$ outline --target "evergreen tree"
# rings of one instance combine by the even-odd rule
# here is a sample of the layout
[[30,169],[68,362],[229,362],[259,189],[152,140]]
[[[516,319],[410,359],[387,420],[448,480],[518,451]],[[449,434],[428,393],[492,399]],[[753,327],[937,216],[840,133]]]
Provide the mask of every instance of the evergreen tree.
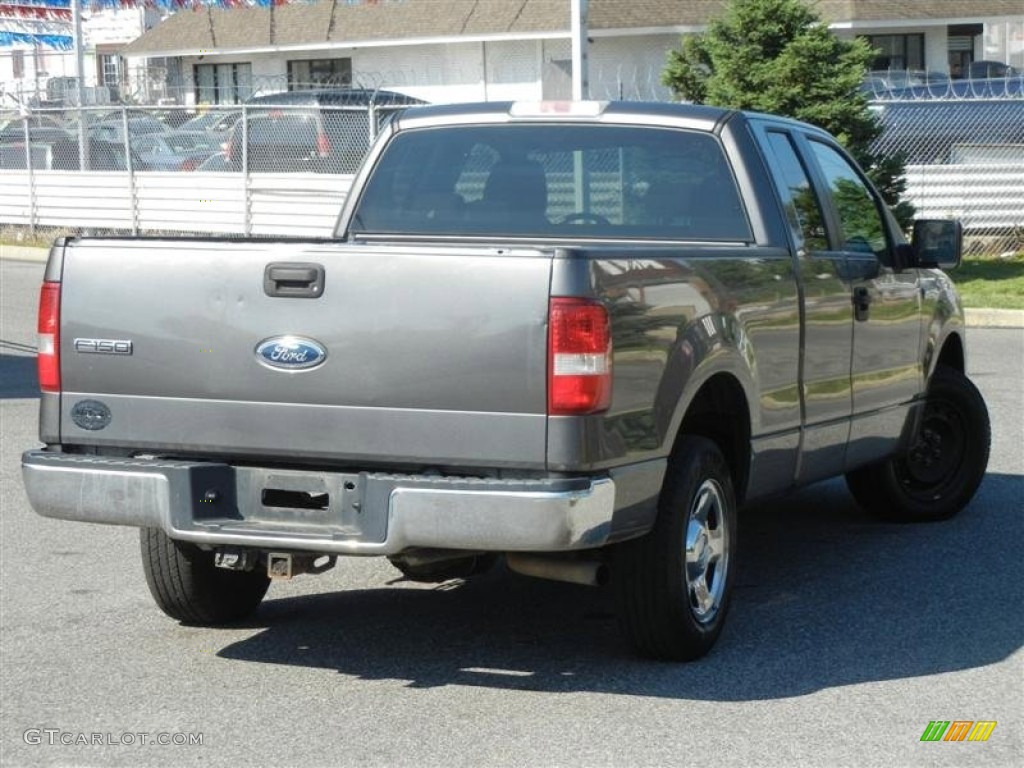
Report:
[[670,52],[662,81],[680,97],[691,102],[784,115],[818,126],[835,135],[873,180],[902,226],[909,227],[914,213],[913,205],[900,199],[905,191],[902,156],[880,157],[871,153],[871,145],[882,130],[859,87],[875,53],[862,38],[848,41],[837,38],[803,0],[730,0],[722,17],[712,22],[704,33],[684,37],[680,48]]

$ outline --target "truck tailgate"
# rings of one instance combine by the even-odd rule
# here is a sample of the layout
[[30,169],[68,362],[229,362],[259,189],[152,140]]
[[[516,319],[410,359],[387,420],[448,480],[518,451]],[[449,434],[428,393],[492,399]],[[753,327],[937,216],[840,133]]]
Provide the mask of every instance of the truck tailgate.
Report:
[[[97,239],[73,241],[65,248],[61,295],[61,443],[121,446],[155,452],[362,462],[383,465],[544,466],[546,430],[546,328],[552,255],[538,250],[499,251],[493,248],[356,245],[337,243],[177,241]],[[279,278],[294,264],[323,267],[323,293],[317,298],[271,295],[294,287],[264,283],[272,263]],[[288,348],[296,336],[306,346]]]

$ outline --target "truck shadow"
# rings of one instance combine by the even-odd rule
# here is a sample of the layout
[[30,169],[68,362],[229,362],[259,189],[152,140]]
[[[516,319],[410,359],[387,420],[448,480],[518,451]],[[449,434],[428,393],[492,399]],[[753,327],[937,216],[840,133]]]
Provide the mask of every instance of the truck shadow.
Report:
[[856,507],[841,481],[828,481],[783,500],[746,512],[741,522],[742,561],[728,625],[713,653],[699,662],[679,665],[637,660],[619,636],[609,595],[602,590],[538,581],[499,570],[471,582],[447,584],[437,589],[372,589],[266,601],[254,624],[264,631],[219,651],[222,658],[327,669],[359,679],[405,679],[412,688],[460,685],[552,692],[597,692],[696,700],[743,701],[792,697],[831,687],[936,674],[998,663],[1018,649],[1024,636],[1024,591],[1019,576],[1020,509],[1004,502],[1024,497],[1022,476],[989,474],[973,504],[952,522],[904,527],[875,523]]
[[36,362],[36,357],[22,354],[8,354],[7,349],[13,349],[20,353],[22,345],[16,345],[12,342],[6,342],[0,339],[0,399],[29,398],[38,398],[40,394],[37,381]]

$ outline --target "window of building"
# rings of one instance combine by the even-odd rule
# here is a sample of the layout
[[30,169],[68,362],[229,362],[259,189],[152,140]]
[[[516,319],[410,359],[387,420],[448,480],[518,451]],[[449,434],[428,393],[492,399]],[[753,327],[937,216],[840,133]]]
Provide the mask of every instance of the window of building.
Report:
[[13,78],[18,79],[24,77],[24,52],[21,50],[12,50],[12,58]]
[[110,86],[117,86],[120,82],[120,75],[121,67],[120,56],[109,54],[100,56],[100,61],[102,80],[103,85]]
[[196,64],[194,70],[197,104],[234,104],[244,102],[253,93],[251,63],[219,63],[217,64]]
[[893,35],[872,35],[867,37],[869,45],[876,50],[876,56],[871,66],[872,70],[925,70],[924,43],[924,34],[895,34]]
[[119,56],[115,54],[99,54],[99,69],[100,81],[103,86],[107,88],[112,99],[118,99],[120,95],[121,75],[122,64]]
[[351,84],[352,78],[352,66],[350,58],[294,60],[287,62],[288,90],[301,90],[317,88],[327,86],[347,86]]

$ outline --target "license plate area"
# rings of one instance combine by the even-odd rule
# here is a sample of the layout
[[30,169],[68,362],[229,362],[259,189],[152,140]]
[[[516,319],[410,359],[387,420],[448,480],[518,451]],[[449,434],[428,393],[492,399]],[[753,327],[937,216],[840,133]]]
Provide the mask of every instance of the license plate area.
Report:
[[261,495],[262,506],[306,510],[329,509],[331,496],[327,493],[318,493],[306,491],[296,491],[274,488],[264,488]]
[[225,494],[224,498],[233,497],[234,505],[197,504],[194,510],[193,524],[205,529],[245,531],[383,542],[386,536],[387,518],[386,504],[366,504],[368,478],[362,474],[242,467],[235,467],[231,470],[234,477],[233,494]]

